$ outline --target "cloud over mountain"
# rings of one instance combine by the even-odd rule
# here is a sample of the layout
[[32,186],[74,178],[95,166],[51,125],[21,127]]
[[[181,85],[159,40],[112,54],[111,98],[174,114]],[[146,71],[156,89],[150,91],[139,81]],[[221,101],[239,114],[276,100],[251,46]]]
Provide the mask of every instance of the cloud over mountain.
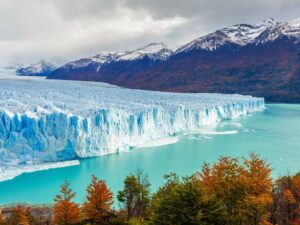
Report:
[[174,47],[182,44],[191,39],[227,25],[243,22],[255,22],[272,16],[277,20],[288,20],[298,17],[300,2],[296,0],[254,0],[250,1],[230,0],[225,1],[215,0],[155,0],[151,1],[143,0],[87,0],[83,1],[77,0],[67,0],[63,1],[55,0],[44,1],[38,0],[19,1],[15,0],[0,0],[0,64],[4,64],[10,61],[33,62],[42,58],[47,59],[57,56],[64,57],[67,61],[83,56],[87,56],[99,50],[107,50],[111,51],[129,49],[151,42],[165,42]]

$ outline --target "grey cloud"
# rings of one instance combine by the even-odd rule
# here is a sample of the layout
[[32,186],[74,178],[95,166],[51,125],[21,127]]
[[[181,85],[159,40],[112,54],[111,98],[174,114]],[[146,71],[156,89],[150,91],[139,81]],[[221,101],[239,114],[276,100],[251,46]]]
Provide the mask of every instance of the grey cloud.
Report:
[[119,14],[118,10],[120,9],[122,4],[123,0],[62,0],[52,0],[53,5],[58,11],[62,17],[68,20],[76,20],[89,19],[110,18]]
[[[125,0],[128,7],[142,10],[146,10],[150,12],[154,16],[159,18],[164,17],[171,17],[175,15],[188,17],[192,16],[201,17],[212,17],[223,18],[229,17],[238,18],[249,15],[254,14],[255,17],[258,14],[267,14],[275,12],[279,13],[282,11],[293,10],[291,9],[295,8],[299,10],[300,4],[299,0],[229,0],[161,0],[157,1],[141,0]],[[287,15],[277,15],[280,17],[284,17]]]
[[118,50],[131,49],[150,42],[162,41],[172,46],[177,46],[197,37],[220,28],[238,23],[255,23],[271,17],[282,21],[294,19],[300,16],[300,0],[166,0],[43,0],[0,0],[0,65],[12,59],[21,59],[28,62],[32,62],[41,58],[47,59],[57,56],[70,60],[80,57],[92,55],[101,50]]

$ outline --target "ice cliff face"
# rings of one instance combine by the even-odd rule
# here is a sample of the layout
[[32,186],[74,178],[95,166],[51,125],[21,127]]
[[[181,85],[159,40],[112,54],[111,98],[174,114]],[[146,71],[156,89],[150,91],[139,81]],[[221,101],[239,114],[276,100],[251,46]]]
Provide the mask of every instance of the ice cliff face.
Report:
[[45,80],[30,78],[30,80],[22,79],[23,80],[0,79],[0,166],[27,164],[75,159],[102,155],[125,151],[133,147],[151,140],[171,135],[183,131],[198,129],[204,125],[245,115],[263,109],[264,105],[264,99],[238,95],[206,94],[177,94],[125,89],[101,83],[68,81]]

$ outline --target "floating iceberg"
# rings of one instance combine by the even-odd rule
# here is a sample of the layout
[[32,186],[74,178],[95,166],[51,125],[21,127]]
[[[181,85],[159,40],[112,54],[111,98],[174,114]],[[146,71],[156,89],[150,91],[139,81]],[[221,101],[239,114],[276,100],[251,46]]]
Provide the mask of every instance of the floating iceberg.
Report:
[[216,123],[220,121],[234,118],[264,109],[264,99],[249,96],[216,94],[182,94],[126,89],[102,83],[71,81],[61,81],[30,78],[26,79],[7,79],[0,79],[0,167],[23,165],[33,165],[41,163],[63,161],[98,156],[127,151],[132,147],[142,145],[152,140],[170,136],[180,132],[196,130],[206,125]]

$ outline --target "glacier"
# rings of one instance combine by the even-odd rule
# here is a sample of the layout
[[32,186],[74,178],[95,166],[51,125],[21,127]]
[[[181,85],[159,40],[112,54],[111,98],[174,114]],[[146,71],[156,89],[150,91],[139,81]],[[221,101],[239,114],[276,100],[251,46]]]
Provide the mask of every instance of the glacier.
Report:
[[98,156],[127,151],[136,146],[140,146],[150,141],[188,131],[196,130],[210,124],[246,115],[264,109],[264,99],[250,96],[200,93],[172,93],[127,89],[103,83],[75,81],[65,81],[49,80],[32,77],[17,79],[8,77],[0,78],[0,177],[3,168],[63,161]]

